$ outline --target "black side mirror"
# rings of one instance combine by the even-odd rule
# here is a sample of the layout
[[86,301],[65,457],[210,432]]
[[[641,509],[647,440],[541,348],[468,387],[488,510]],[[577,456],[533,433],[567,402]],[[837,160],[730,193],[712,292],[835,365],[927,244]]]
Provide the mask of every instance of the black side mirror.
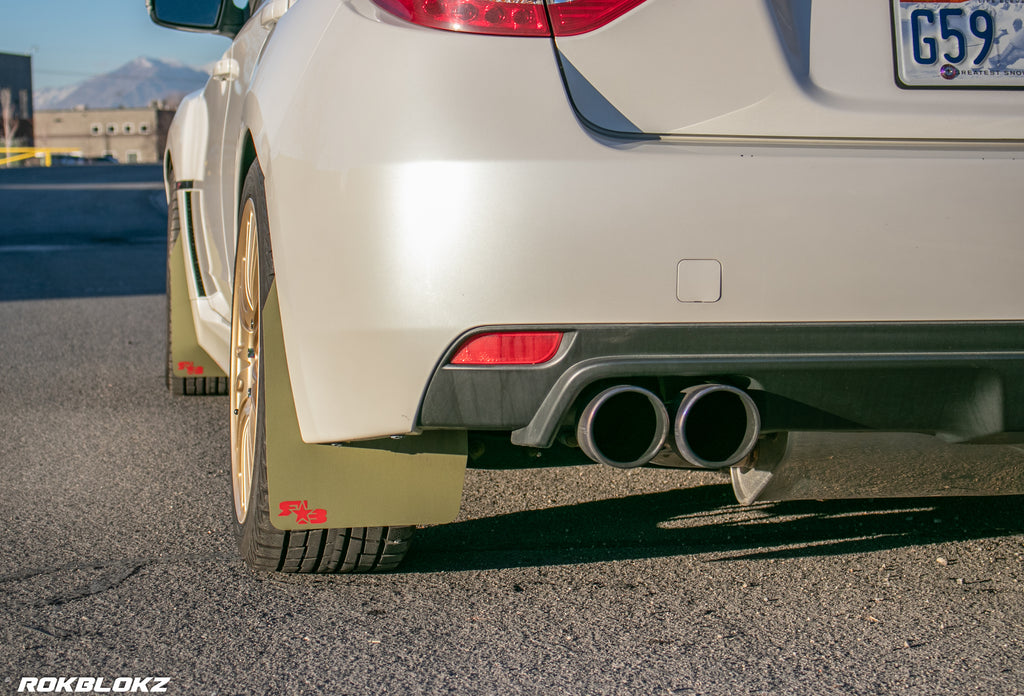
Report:
[[153,22],[159,25],[187,31],[222,34],[231,37],[235,36],[248,17],[248,10],[237,7],[233,0],[146,0],[147,8]]

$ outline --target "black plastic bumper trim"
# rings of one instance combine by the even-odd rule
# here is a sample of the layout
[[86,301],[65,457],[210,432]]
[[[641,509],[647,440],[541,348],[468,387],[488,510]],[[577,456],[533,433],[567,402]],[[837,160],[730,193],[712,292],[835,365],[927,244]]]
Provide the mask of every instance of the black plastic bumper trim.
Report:
[[[1024,430],[1024,322],[896,322],[890,323],[615,325],[557,327],[573,333],[572,345],[552,363],[524,368],[439,366],[425,393],[420,418],[423,427],[511,430],[515,444],[549,447],[569,410],[592,385],[610,380],[685,380],[724,379],[749,386],[765,412],[767,429],[889,429],[945,433],[958,440],[984,437],[999,432]],[[550,326],[503,326],[474,330],[546,329]]]

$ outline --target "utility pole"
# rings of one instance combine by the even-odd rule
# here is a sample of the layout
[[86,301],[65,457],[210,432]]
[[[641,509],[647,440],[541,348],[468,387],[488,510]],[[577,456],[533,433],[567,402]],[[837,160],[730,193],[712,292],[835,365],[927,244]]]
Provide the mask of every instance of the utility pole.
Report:
[[[13,139],[19,123],[15,117],[14,107],[12,103],[11,91],[8,87],[0,90],[0,116],[2,119],[4,146],[8,150],[12,147]],[[9,163],[4,166],[9,166]]]

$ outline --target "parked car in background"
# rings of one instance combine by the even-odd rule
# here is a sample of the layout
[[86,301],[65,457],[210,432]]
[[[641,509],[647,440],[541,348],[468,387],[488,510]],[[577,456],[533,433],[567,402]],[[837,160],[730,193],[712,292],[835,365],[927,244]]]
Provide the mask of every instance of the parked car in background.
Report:
[[[414,526],[452,520],[458,511],[468,438],[477,432],[504,433],[514,445],[542,450],[560,442],[578,446],[593,460],[620,468],[656,464],[729,470],[740,499],[877,494],[905,477],[908,451],[931,467],[909,489],[911,493],[1017,492],[1024,435],[1024,251],[1018,188],[1024,174],[1024,63],[1011,60],[1010,43],[1024,4],[961,1],[737,0],[725,4],[679,0],[261,0],[239,6],[230,0],[147,0],[157,24],[233,37],[207,86],[183,100],[170,131],[165,161],[169,217],[169,383],[181,392],[229,394],[234,508],[241,553],[255,568],[296,572],[341,572],[394,569],[407,549]],[[894,460],[873,488],[820,490],[858,462]],[[808,441],[820,465],[808,479],[780,475]],[[952,460],[971,463],[973,491],[946,478]],[[979,474],[991,463],[1003,467],[999,485]]]

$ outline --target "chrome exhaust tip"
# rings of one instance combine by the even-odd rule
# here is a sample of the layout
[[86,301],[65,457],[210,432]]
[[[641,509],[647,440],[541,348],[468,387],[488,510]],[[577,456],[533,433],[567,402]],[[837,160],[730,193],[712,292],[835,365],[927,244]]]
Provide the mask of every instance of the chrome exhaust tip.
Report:
[[601,392],[588,403],[579,419],[576,431],[577,440],[584,453],[594,461],[618,468],[633,468],[649,463],[665,445],[669,430],[669,417],[667,408],[657,396],[648,390],[630,385],[617,385]]
[[673,427],[673,448],[682,459],[699,468],[716,469],[732,466],[741,462],[750,454],[757,442],[760,432],[760,417],[756,405],[747,393],[735,387],[718,384],[705,384],[688,388],[682,392],[682,399],[677,409]]

